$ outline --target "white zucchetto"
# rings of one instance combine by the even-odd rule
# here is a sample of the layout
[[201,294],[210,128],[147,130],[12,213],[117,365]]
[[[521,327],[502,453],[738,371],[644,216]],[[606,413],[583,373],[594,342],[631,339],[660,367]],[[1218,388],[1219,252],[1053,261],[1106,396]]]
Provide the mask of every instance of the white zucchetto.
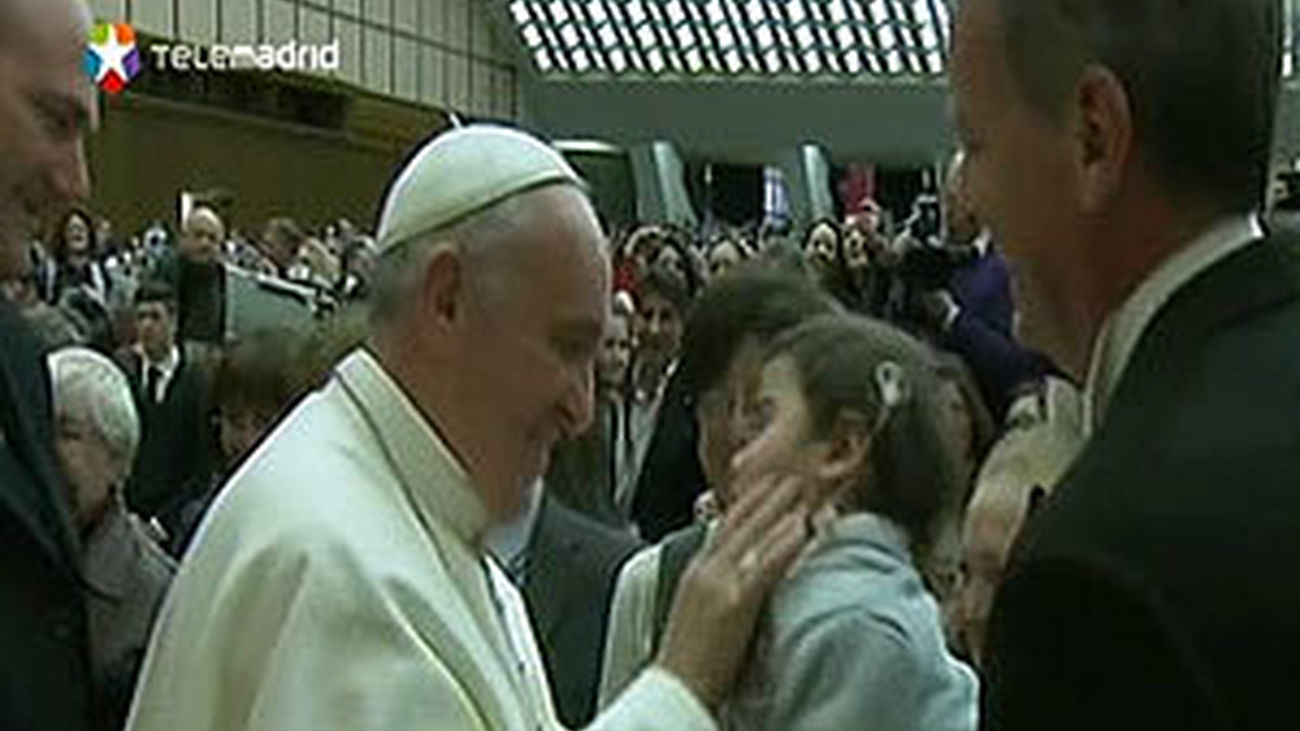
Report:
[[518,130],[492,125],[470,125],[445,132],[429,142],[413,157],[394,182],[385,201],[379,223],[377,248],[380,255],[420,235],[449,225],[515,195],[544,185],[559,183],[575,185],[585,190],[587,185],[557,151],[534,137]]

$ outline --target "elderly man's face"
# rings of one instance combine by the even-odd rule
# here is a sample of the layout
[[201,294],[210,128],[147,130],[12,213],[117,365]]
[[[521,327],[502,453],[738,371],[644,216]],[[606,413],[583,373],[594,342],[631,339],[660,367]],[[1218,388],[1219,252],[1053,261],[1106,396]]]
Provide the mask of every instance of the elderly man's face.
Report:
[[78,4],[68,0],[13,0],[5,15],[17,20],[20,26],[10,25],[0,43],[0,276],[11,276],[26,271],[28,246],[43,225],[56,219],[71,203],[89,195],[89,180],[83,149],[83,135],[98,124],[94,88],[81,65],[88,29]]
[[957,595],[951,606],[950,625],[959,642],[970,654],[971,659],[978,665],[982,663],[988,620],[1008,556],[1028,508],[1028,502],[1021,493],[1002,484],[984,488],[973,501],[966,515],[962,541],[962,575]]
[[[1025,292],[1051,293],[1071,290],[1060,285],[1079,273],[1076,252],[1084,250],[1078,239],[1088,227],[1070,203],[1076,196],[1078,167],[1071,158],[1072,135],[1067,124],[1053,121],[1031,107],[1019,89],[1006,59],[1001,21],[995,0],[971,0],[961,3],[954,32],[952,90],[958,133],[966,155],[964,170],[966,190],[975,215],[991,229],[997,241],[1017,264]],[[1060,304],[1047,297],[1025,303],[1028,308],[1044,307],[1055,311]]]
[[469,273],[482,281],[470,282],[461,333],[455,346],[463,402],[456,407],[459,431],[457,447],[483,491],[490,515],[499,520],[517,514],[526,488],[545,471],[552,447],[558,440],[582,434],[592,421],[595,364],[610,307],[609,267],[599,224],[586,197],[574,189],[557,186],[529,193],[527,221],[513,235],[523,238],[512,246],[513,259],[496,278],[487,273]]
[[190,213],[185,222],[178,249],[181,256],[191,262],[199,264],[214,264],[220,261],[225,237],[225,228],[220,218],[211,209],[199,208]]

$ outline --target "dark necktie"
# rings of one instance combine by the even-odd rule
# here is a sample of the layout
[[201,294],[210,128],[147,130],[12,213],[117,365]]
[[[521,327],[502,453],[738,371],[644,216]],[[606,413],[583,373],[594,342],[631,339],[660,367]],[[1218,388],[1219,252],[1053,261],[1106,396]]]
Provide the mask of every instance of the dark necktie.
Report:
[[149,365],[146,371],[145,382],[145,390],[150,404],[161,402],[161,395],[158,388],[162,378],[161,370],[157,366]]

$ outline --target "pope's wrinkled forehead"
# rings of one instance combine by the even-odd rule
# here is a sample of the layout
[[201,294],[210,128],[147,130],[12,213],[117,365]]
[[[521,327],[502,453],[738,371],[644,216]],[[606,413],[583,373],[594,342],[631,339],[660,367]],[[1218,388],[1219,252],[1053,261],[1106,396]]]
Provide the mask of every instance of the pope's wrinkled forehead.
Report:
[[449,131],[435,138],[420,149],[395,180],[385,200],[379,226],[378,251],[383,253],[426,233],[455,224],[478,212],[527,191],[554,184],[571,184],[585,191],[587,185],[558,152],[543,142],[521,131],[493,125],[473,125]]

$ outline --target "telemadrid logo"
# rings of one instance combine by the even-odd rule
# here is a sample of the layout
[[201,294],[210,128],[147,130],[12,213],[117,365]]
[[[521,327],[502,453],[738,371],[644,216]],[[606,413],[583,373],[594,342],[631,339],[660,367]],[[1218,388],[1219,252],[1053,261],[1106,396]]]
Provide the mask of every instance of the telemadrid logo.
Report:
[[136,45],[136,37],[133,28],[125,23],[98,23],[91,31],[84,59],[85,70],[98,86],[110,94],[118,94],[142,71],[141,55]]
[[134,30],[129,24],[102,22],[92,28],[84,58],[84,68],[93,81],[108,93],[118,94],[144,71],[146,51],[151,58],[153,67],[158,71],[195,72],[251,70],[296,72],[301,71],[338,71],[340,67],[340,44],[338,40],[323,44],[307,44],[292,40],[278,44],[215,44],[209,47],[179,43],[163,43],[139,44]]

